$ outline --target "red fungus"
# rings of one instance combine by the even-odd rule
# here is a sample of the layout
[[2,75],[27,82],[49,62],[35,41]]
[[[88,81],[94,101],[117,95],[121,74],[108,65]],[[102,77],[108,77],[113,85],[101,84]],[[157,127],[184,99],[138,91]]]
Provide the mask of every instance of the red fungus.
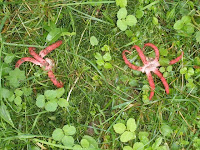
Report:
[[[144,64],[143,67],[136,66],[130,63],[126,57],[125,53],[129,53],[130,54],[131,52],[127,50],[125,50],[122,52],[122,56],[124,60],[124,61],[131,69],[140,71],[144,73],[146,73],[149,83],[151,90],[149,98],[151,100],[154,95],[155,86],[151,72],[155,73],[160,79],[162,82],[165,88],[166,93],[169,94],[169,86],[166,80],[163,76],[161,72],[158,69],[159,65],[160,67],[159,58],[159,51],[157,47],[154,44],[150,43],[146,43],[143,48],[143,51],[141,50],[139,46],[136,45],[131,48],[131,50],[135,48],[143,63]],[[155,53],[155,59],[149,58],[146,57],[143,52],[145,47],[146,47],[148,46],[154,49]],[[169,64],[173,64],[177,62],[182,58],[184,53],[182,51],[182,54],[180,56],[173,60],[171,60]]]
[[43,57],[44,57],[49,53],[58,47],[62,44],[62,41],[57,41],[57,42],[49,46],[40,52],[39,55],[34,51],[36,49],[33,47],[29,47],[29,52],[33,57],[34,58],[29,57],[25,57],[20,59],[21,60],[18,60],[15,66],[15,68],[19,68],[22,63],[25,62],[29,61],[30,62],[35,63],[33,64],[38,65],[46,71],[48,71],[48,75],[50,79],[56,87],[60,88],[63,87],[63,83],[62,82],[58,82],[55,77],[55,75],[54,75],[52,70],[54,65],[54,64],[53,60],[52,60],[48,58],[43,59]]

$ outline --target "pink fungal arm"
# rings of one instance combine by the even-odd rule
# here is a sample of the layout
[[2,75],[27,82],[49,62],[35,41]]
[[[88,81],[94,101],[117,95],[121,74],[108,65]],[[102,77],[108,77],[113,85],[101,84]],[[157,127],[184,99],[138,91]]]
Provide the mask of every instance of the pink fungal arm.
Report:
[[42,67],[41,63],[36,60],[33,58],[27,57],[23,57],[25,58],[20,58],[22,59],[18,60],[15,66],[15,68],[19,68],[22,63],[27,62],[31,62],[35,64],[36,65],[40,65],[38,66]]
[[149,83],[151,90],[149,98],[150,101],[154,95],[155,85],[153,79],[153,78],[150,72],[148,73],[146,73]]
[[135,45],[131,48],[133,49],[134,47],[138,53],[138,54],[140,57],[143,63],[143,64],[147,64],[147,61],[145,56],[143,52],[140,48],[139,46]]
[[173,64],[178,63],[176,62],[181,61],[179,60],[183,57],[184,53],[183,51],[180,56],[179,56],[175,59],[170,61],[169,65],[170,63],[170,65]]
[[36,49],[33,47],[29,47],[29,53],[38,61],[43,65],[46,65],[47,64],[45,60],[42,58],[34,51]]
[[48,76],[55,86],[59,88],[63,87],[63,83],[56,80],[56,78],[52,71],[48,71]]
[[128,61],[128,59],[126,57],[125,53],[129,53],[130,55],[131,52],[127,50],[125,50],[122,52],[122,56],[124,60],[124,61],[129,67],[130,68],[134,70],[142,71],[141,70],[142,68],[134,65]]
[[163,76],[161,72],[157,69],[153,72],[160,78],[160,79],[162,82],[165,88],[166,93],[169,94],[169,86],[166,80]]
[[144,51],[144,48],[148,46],[153,48],[155,52],[155,60],[159,60],[159,50],[158,49],[154,44],[150,43],[146,43],[143,48]]
[[40,56],[43,58],[44,57],[49,53],[58,47],[62,44],[62,41],[58,41],[53,44],[47,47],[39,53],[39,57]]

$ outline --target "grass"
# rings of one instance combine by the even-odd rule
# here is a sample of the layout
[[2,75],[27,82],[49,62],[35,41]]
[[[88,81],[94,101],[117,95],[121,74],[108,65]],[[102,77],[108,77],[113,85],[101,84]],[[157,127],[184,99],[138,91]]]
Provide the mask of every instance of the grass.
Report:
[[[66,109],[58,109],[54,112],[48,112],[43,109],[39,109],[35,104],[37,94],[42,94],[46,90],[55,89],[45,73],[38,67],[30,63],[25,63],[19,68],[25,72],[26,81],[20,85],[19,90],[23,87],[32,87],[33,93],[29,96],[24,96],[23,100],[25,107],[18,113],[16,105],[1,97],[1,106],[3,102],[7,107],[15,127],[11,126],[2,119],[0,123],[0,149],[30,149],[36,146],[41,148],[42,142],[47,149],[65,149],[62,145],[52,139],[52,133],[55,128],[61,128],[66,124],[75,125],[77,132],[74,137],[75,141],[80,141],[83,136],[87,134],[91,135],[98,142],[101,149],[123,149],[124,145],[136,143],[137,139],[125,144],[119,141],[119,135],[114,132],[112,127],[115,123],[120,122],[129,118],[135,118],[137,122],[137,128],[136,132],[145,131],[150,133],[149,138],[152,142],[161,135],[164,139],[161,145],[165,145],[171,149],[175,149],[175,144],[179,145],[177,149],[195,149],[194,144],[194,138],[199,137],[200,127],[199,123],[200,119],[199,74],[198,69],[193,69],[197,72],[192,77],[196,88],[188,88],[185,75],[180,73],[180,69],[184,67],[193,67],[195,57],[199,57],[199,44],[196,40],[195,36],[199,29],[200,20],[199,13],[200,4],[198,0],[193,1],[194,7],[191,1],[145,1],[142,3],[138,1],[128,1],[127,9],[129,14],[135,14],[140,7],[144,12],[144,16],[140,18],[135,26],[129,28],[133,33],[132,37],[127,37],[125,32],[119,30],[116,25],[117,18],[116,15],[119,9],[116,5],[114,1],[103,1],[98,3],[90,1],[76,2],[70,0],[66,2],[52,0],[37,2],[33,1],[13,2],[15,1],[3,2],[0,1],[1,17],[0,29],[1,49],[0,47],[1,64],[5,63],[4,58],[10,54],[16,55],[9,65],[9,69],[13,69],[17,60],[23,57],[29,57],[28,47],[36,47],[38,52],[51,43],[46,42],[46,37],[49,32],[45,29],[45,25],[50,25],[51,22],[55,23],[57,28],[65,28],[69,32],[76,32],[75,36],[60,36],[58,40],[63,40],[63,44],[47,56],[53,58],[56,65],[55,73],[57,78],[64,83],[65,92],[63,97],[69,100],[70,107]],[[152,101],[148,103],[143,102],[143,94],[142,87],[148,84],[146,75],[142,73],[138,75],[124,64],[121,54],[124,49],[128,49],[135,44],[141,47],[148,42],[154,43],[159,49],[163,48],[169,51],[167,58],[171,60],[179,55],[180,50],[184,51],[184,59],[178,63],[173,65],[173,72],[167,76],[167,80],[170,86],[170,94],[167,95],[160,80],[155,76],[153,76],[156,85],[155,94]],[[173,28],[174,23],[185,15],[191,15],[194,11],[195,33],[183,36]],[[110,53],[112,57],[111,63],[113,68],[109,70],[98,66],[94,56],[97,51],[103,55],[101,48],[105,45],[109,45],[111,49]],[[0,76],[1,80],[0,87],[15,91],[15,88],[10,87],[3,72],[1,65],[1,71]],[[162,124],[167,124],[172,131],[171,136],[163,136]],[[133,54],[128,57],[138,65],[142,65],[136,51],[133,51]],[[90,36],[95,36],[100,43],[96,46],[91,46],[90,41]],[[175,13],[171,18],[167,19],[167,14],[175,7]],[[152,23],[153,16],[157,18],[159,22],[158,26]],[[152,55],[152,50],[148,48],[144,55]],[[137,83],[136,86],[132,86],[128,83],[134,79]],[[91,4],[100,4],[94,6]],[[89,127],[93,127],[91,131]]]

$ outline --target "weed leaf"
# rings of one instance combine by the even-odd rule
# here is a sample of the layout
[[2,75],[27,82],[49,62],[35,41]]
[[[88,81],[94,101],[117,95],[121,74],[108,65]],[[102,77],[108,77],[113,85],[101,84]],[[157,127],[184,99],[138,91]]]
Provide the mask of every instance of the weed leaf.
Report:
[[106,53],[103,57],[104,60],[106,61],[110,61],[111,60],[111,56],[110,53]]
[[127,122],[127,130],[132,131],[130,132],[134,132],[136,130],[136,126],[135,119],[133,118],[129,118]]
[[52,100],[46,103],[45,104],[45,110],[49,111],[50,112],[54,112],[57,108],[58,105],[56,101],[54,100]]
[[0,108],[0,117],[5,121],[11,125],[13,128],[14,126],[13,122],[10,116],[10,114],[6,107],[4,103],[2,101]]
[[127,11],[126,8],[122,8],[118,10],[120,11],[117,12],[117,18],[120,19],[125,19],[127,15]]
[[90,148],[98,148],[98,144],[94,138],[90,136],[86,135],[84,135],[82,139],[86,139],[90,144]]
[[58,101],[58,105],[61,107],[67,108],[69,106],[69,102],[65,99],[64,98],[60,98]]
[[73,126],[69,125],[65,125],[63,128],[63,130],[66,136],[67,135],[74,135],[76,132],[76,128]]
[[113,127],[116,133],[117,133],[121,134],[125,131],[126,127],[123,123],[118,123],[114,125],[113,126]]
[[91,36],[90,41],[91,45],[93,46],[98,45],[98,41],[96,37],[95,36]]
[[127,29],[127,25],[125,20],[117,20],[117,26],[121,31],[125,31]]
[[130,26],[136,25],[137,21],[136,17],[132,15],[128,15],[126,18],[126,24]]
[[81,146],[84,148],[88,148],[90,143],[85,139],[82,139],[81,142]]
[[120,137],[120,141],[123,142],[127,142],[131,140],[136,138],[135,133],[127,131],[125,131]]
[[144,144],[140,142],[136,142],[133,146],[133,150],[144,150]]
[[64,145],[70,147],[72,147],[74,144],[74,138],[71,136],[64,136],[62,139],[63,146]]
[[116,5],[122,7],[126,7],[127,5],[127,0],[116,0]]
[[59,128],[57,128],[53,131],[52,136],[55,141],[61,141],[64,136],[63,130]]
[[196,34],[196,40],[199,44],[200,42],[200,32],[199,30]]

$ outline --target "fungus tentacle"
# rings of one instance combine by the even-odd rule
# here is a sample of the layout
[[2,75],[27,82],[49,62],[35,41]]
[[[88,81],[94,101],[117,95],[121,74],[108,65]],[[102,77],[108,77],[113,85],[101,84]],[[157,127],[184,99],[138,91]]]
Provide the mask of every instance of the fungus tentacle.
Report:
[[34,59],[34,58],[29,57],[25,57],[20,59],[19,59],[15,65],[15,68],[19,68],[22,63],[27,62],[31,62],[35,64],[36,65],[40,65],[38,66],[42,67],[41,63]]
[[169,94],[169,86],[166,80],[163,76],[161,72],[157,69],[153,72],[160,78],[160,79],[162,82],[165,88],[166,93]]
[[58,41],[53,44],[45,48],[44,50],[40,51],[39,56],[43,57],[42,58],[46,56],[46,55],[58,47],[62,44],[62,41]]
[[176,58],[172,60],[171,60],[169,64],[171,65],[177,63],[179,61],[181,61],[179,60],[183,57],[184,53],[183,51],[181,54],[181,55]]
[[125,53],[129,53],[130,55],[131,52],[127,50],[125,50],[122,52],[122,56],[124,60],[124,61],[129,67],[130,68],[134,70],[136,70],[141,71],[142,69],[142,67],[139,67],[134,65],[130,62],[128,60],[125,54]]
[[135,48],[138,53],[138,54],[140,57],[144,65],[148,63],[145,56],[143,52],[140,48],[139,46],[135,45],[130,49],[134,49]]
[[148,73],[146,73],[149,83],[151,90],[149,98],[150,101],[154,95],[155,85],[153,79],[153,78],[150,72]]
[[159,58],[159,50],[158,49],[154,44],[150,43],[146,43],[143,48],[144,51],[144,48],[148,46],[154,49],[155,53],[155,60],[157,60],[158,62]]
[[63,87],[63,83],[60,81],[61,82],[57,81],[57,80],[55,76],[52,71],[48,71],[48,76],[55,86],[59,88]]

